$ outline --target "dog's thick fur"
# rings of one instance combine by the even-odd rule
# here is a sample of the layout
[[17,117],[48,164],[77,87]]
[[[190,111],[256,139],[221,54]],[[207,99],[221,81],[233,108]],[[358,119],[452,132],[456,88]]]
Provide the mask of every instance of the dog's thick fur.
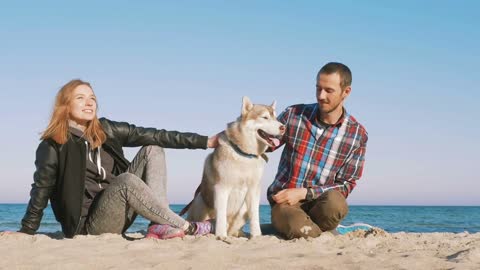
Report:
[[266,162],[262,156],[268,147],[278,143],[278,139],[274,138],[283,135],[285,127],[276,120],[275,109],[275,101],[271,106],[252,104],[248,97],[244,97],[242,103],[242,110],[241,115],[235,122],[229,123],[226,130],[219,136],[219,146],[206,158],[201,185],[188,211],[187,221],[200,221],[215,218],[215,233],[217,237],[236,236],[243,236],[242,229],[248,219],[250,222],[250,233],[252,237],[261,235],[259,216],[260,182]]

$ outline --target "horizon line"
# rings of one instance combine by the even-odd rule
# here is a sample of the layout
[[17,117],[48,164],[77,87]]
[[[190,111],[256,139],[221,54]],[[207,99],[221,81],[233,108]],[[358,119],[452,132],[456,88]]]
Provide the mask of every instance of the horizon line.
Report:
[[[391,207],[399,207],[397,206],[406,207],[480,207],[480,205],[432,205],[424,204],[426,205],[418,204],[351,204],[347,206],[363,206],[382,207],[386,207],[384,206]],[[19,203],[9,202],[3,203],[5,202],[0,202],[0,205],[4,204],[5,205],[16,205],[14,204],[22,205],[26,205],[29,203]],[[182,206],[187,205],[187,203],[171,203],[170,206]],[[260,204],[260,206],[271,206],[268,204]],[[50,203],[48,203],[48,206],[50,206]]]

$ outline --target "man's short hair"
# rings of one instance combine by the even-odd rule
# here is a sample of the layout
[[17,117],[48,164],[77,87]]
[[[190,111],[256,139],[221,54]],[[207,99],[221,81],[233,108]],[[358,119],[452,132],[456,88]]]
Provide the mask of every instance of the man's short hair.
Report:
[[327,74],[327,75],[331,74],[338,73],[340,77],[340,85],[342,89],[348,86],[351,86],[352,80],[352,75],[350,69],[345,65],[341,63],[335,62],[329,62],[321,68],[317,75],[317,79],[319,78],[320,74]]

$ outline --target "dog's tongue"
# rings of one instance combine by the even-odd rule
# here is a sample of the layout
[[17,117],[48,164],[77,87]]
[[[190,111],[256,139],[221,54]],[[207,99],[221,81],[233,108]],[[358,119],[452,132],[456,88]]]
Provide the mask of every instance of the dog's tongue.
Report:
[[276,138],[270,138],[271,141],[275,147],[279,146],[280,144],[280,140]]

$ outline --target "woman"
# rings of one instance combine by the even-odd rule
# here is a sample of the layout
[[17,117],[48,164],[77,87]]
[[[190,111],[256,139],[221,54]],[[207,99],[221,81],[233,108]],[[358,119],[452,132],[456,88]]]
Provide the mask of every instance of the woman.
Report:
[[[165,155],[162,148],[187,148],[192,149],[214,147],[219,143],[216,135],[210,138],[192,133],[183,133],[139,127],[122,122],[116,122],[103,118],[98,119],[96,113],[98,108],[95,95],[89,83],[79,80],[72,80],[62,87],[57,95],[53,113],[49,124],[41,137],[41,141],[36,152],[34,182],[30,193],[31,197],[19,232],[34,234],[39,227],[43,213],[49,199],[56,218],[61,224],[63,233],[69,238],[79,234],[124,233],[133,222],[137,214],[151,221],[148,230],[147,237],[164,239],[183,236],[187,234],[207,234],[213,229],[210,221],[189,223],[170,210],[166,196],[166,184]],[[135,147],[143,146],[131,163],[124,157],[122,147]]]

